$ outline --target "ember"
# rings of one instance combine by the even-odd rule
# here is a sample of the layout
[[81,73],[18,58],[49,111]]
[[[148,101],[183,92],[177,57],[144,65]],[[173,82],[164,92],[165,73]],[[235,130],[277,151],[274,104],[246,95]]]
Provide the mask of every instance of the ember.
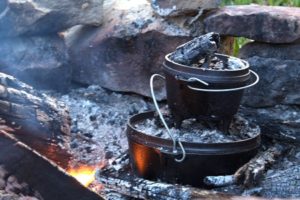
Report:
[[96,166],[87,166],[83,165],[76,168],[70,168],[67,172],[83,185],[87,187],[95,180]]

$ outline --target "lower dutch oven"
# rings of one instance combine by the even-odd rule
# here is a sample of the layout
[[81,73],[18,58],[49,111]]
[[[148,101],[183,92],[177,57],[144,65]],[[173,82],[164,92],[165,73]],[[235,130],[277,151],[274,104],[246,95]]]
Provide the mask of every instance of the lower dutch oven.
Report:
[[130,159],[133,171],[137,176],[147,179],[154,180],[158,179],[166,182],[173,183],[187,184],[194,186],[204,186],[203,179],[207,176],[213,176],[233,174],[236,170],[248,161],[255,155],[260,144],[260,133],[258,132],[255,137],[230,143],[200,143],[182,142],[182,144],[186,153],[185,158],[182,162],[176,162],[175,158],[181,157],[182,151],[177,147],[178,153],[174,155],[172,140],[157,137],[148,135],[136,129],[134,125],[147,119],[153,118],[155,112],[146,112],[135,115],[129,120],[126,131],[128,139],[129,147]]

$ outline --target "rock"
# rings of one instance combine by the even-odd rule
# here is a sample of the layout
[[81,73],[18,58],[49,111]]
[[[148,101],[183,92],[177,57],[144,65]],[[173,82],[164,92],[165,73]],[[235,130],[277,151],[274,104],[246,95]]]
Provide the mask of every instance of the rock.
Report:
[[300,105],[300,61],[294,60],[282,60],[274,58],[263,58],[255,56],[250,58],[246,59],[249,63],[252,70],[256,71],[260,77],[260,82],[255,86],[245,91],[243,101],[244,105],[255,107],[266,107],[273,106],[279,104],[283,104]]
[[261,6],[257,5],[244,5],[242,6],[227,6],[218,10],[214,12],[204,20],[205,28],[206,32],[217,32],[223,35],[227,35],[244,37],[252,39],[257,41],[273,43],[288,43],[293,42],[300,38],[300,8],[290,7]]
[[[165,55],[175,50],[178,45],[183,43],[190,39],[190,31],[181,27],[174,23],[158,17],[153,14],[150,3],[145,0],[116,0],[105,2],[105,6],[104,21],[102,26],[98,28],[88,27],[67,33],[66,38],[67,42],[70,46],[69,51],[73,69],[73,80],[80,83],[87,84],[95,84],[116,91],[132,92],[148,96],[150,96],[149,80],[152,73],[162,73],[161,68]],[[162,89],[163,81],[156,88],[158,99],[162,99],[165,95]]]
[[171,17],[178,16],[190,13],[196,13],[200,10],[207,10],[211,9],[216,8],[221,4],[221,0],[184,0],[186,1],[178,0],[151,0],[151,5],[154,11],[159,15],[163,17]]
[[267,108],[263,108],[255,109],[247,107],[241,107],[240,111],[244,117],[254,122],[260,126],[262,134],[271,138],[290,143],[295,143],[300,144],[300,123],[299,119],[300,113],[300,107],[296,106],[278,105],[273,107]]
[[239,55],[240,58],[249,58],[254,56],[258,56],[264,58],[275,58],[285,60],[296,60],[300,61],[300,43],[284,44],[272,44],[256,42],[250,42],[242,47],[240,50]]
[[21,0],[23,1],[15,0],[1,0],[0,7],[0,36],[13,36],[26,34],[27,35],[45,34],[58,32],[79,24],[92,25],[100,25],[102,18],[102,14],[103,0],[78,0],[74,1],[70,0]]
[[71,69],[67,62],[68,57],[67,54],[67,50],[62,39],[54,35],[55,36],[34,37],[30,37],[8,38],[0,40],[0,71],[14,76],[27,83],[39,89],[49,89],[64,90],[68,88],[71,80]]

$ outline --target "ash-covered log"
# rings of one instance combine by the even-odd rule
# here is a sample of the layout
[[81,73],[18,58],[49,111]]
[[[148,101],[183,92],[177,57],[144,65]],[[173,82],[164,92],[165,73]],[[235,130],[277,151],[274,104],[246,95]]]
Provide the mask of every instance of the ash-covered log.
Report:
[[240,168],[238,169],[234,175],[220,176],[212,176],[206,177],[204,181],[207,185],[214,186],[224,186],[238,183],[245,187],[254,186],[257,182],[261,181],[266,172],[289,148],[289,146],[280,144],[276,144],[261,152]]
[[0,73],[0,110],[1,118],[3,118],[9,126],[13,126],[19,138],[22,136],[26,138],[35,137],[45,140],[56,139],[59,137],[67,136],[70,132],[70,119],[68,109],[64,105],[53,98],[32,88],[32,87],[20,81],[12,76],[2,73]]
[[0,145],[1,149],[0,154],[0,165],[4,167],[7,172],[14,175],[19,181],[27,183],[32,188],[40,194],[44,200],[72,200],[76,199],[85,200],[100,200],[103,198],[82,185],[74,178],[65,173],[64,171],[52,162],[48,160],[14,137],[5,131],[1,130],[0,133]]
[[247,200],[258,200],[262,198],[254,197],[240,197],[222,193],[195,188],[192,187],[153,181],[147,180],[134,176],[130,173],[129,158],[127,153],[125,153],[117,159],[110,165],[103,169],[98,171],[96,177],[100,183],[105,185],[105,188],[122,194],[128,196],[135,198],[143,199],[162,200],[160,199],[169,200],[175,200],[182,199],[186,200],[201,199],[205,200],[216,199],[232,200],[236,199]]

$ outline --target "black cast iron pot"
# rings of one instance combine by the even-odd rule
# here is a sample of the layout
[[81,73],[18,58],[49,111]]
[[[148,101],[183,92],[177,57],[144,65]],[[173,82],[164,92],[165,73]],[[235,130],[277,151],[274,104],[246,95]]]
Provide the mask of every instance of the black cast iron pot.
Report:
[[[230,70],[215,70],[191,67],[176,63],[169,59],[170,53],[165,58],[163,68],[166,80],[167,101],[170,110],[178,127],[179,127],[183,119],[194,118],[212,120],[227,120],[229,124],[232,118],[232,117],[238,110],[240,104],[244,89],[253,86],[258,82],[259,78],[256,73],[250,70],[248,62],[240,60],[246,66],[240,69]],[[224,62],[227,62],[228,56],[221,54],[216,54],[217,57]],[[196,80],[197,79],[209,84],[207,85]],[[256,79],[252,80],[252,75],[254,75]]]
[[175,158],[181,157],[182,151],[178,147],[178,154],[173,154],[173,144],[171,140],[148,135],[136,129],[134,125],[144,120],[153,118],[155,112],[146,112],[135,115],[129,120],[126,131],[129,145],[129,151],[132,168],[134,173],[138,176],[146,179],[155,180],[159,179],[166,182],[186,184],[194,186],[204,186],[203,182],[203,178],[207,176],[212,176],[233,174],[236,170],[248,161],[255,155],[260,144],[260,132],[255,137],[248,139],[235,142],[225,143],[209,143],[207,144],[201,143],[181,142],[186,152],[186,158],[181,162],[176,162]]

